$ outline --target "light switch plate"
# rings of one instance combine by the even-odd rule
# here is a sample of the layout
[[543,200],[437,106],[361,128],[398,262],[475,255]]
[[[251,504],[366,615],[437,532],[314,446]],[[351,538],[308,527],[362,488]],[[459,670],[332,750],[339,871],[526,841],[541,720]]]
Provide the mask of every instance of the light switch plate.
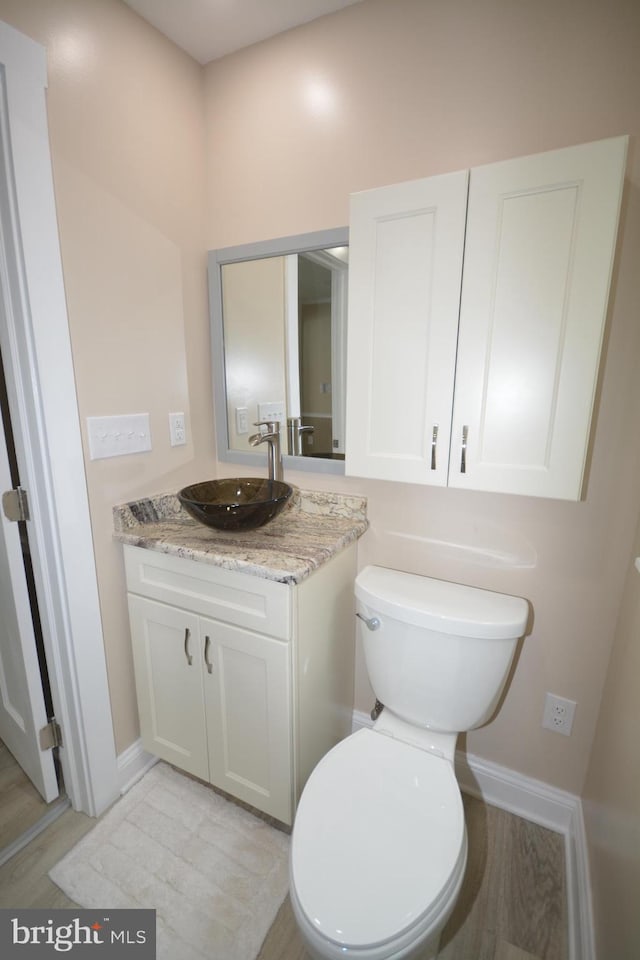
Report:
[[284,425],[286,419],[285,404],[284,400],[275,402],[264,402],[258,404],[258,421],[279,422]]
[[90,459],[92,460],[142,452],[151,450],[151,439],[149,413],[142,414],[110,416],[102,417],[87,417],[87,423]]

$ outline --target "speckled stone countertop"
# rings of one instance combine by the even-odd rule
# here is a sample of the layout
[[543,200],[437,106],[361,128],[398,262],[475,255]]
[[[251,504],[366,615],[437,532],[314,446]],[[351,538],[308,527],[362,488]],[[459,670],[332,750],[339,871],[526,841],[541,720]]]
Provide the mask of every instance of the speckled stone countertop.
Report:
[[220,531],[200,524],[186,513],[174,494],[163,494],[115,506],[113,510],[114,536],[120,542],[247,573],[254,576],[286,583],[298,583],[363,534],[369,525],[366,516],[366,497],[300,490],[295,488],[290,502],[280,515],[264,526],[255,530],[235,532]]

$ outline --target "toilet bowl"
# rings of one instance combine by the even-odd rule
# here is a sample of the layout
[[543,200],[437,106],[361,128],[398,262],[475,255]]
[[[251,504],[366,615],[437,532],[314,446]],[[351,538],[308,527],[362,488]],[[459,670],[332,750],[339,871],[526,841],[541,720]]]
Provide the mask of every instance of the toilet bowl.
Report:
[[290,897],[297,924],[308,951],[319,960],[356,957],[365,960],[436,956],[440,933],[456,901],[466,866],[467,841],[461,796],[450,760],[365,728],[338,744],[317,766],[306,785],[295,819],[290,856]]
[[384,708],[372,729],[363,729],[337,744],[315,767],[302,793],[294,822],[290,854],[290,897],[295,918],[308,952],[317,960],[430,960],[437,955],[441,932],[453,909],[463,880],[468,852],[462,801],[453,766],[457,733],[482,725],[491,717],[505,684],[518,639],[523,635],[528,618],[528,604],[522,599],[370,565],[359,574],[355,586],[359,630],[372,689]]

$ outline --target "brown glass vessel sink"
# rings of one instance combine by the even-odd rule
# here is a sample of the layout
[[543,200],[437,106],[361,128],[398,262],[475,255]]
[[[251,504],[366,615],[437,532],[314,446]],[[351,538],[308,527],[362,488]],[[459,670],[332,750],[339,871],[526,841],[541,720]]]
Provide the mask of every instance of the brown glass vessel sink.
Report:
[[290,485],[281,481],[258,478],[225,478],[196,483],[181,489],[177,495],[180,502],[184,508],[193,518],[206,525],[217,529],[237,531],[254,529],[262,526],[278,515],[290,498],[293,491]]

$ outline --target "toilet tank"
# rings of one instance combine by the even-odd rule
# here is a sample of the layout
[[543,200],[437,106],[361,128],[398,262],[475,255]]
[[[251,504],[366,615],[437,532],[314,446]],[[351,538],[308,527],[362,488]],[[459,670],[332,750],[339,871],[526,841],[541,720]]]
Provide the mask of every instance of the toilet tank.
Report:
[[368,566],[358,574],[355,585],[356,609],[367,669],[375,695],[390,711],[411,724],[438,731],[458,733],[481,725],[491,717],[503,689],[518,641],[525,631],[530,608],[524,599],[375,566]]

